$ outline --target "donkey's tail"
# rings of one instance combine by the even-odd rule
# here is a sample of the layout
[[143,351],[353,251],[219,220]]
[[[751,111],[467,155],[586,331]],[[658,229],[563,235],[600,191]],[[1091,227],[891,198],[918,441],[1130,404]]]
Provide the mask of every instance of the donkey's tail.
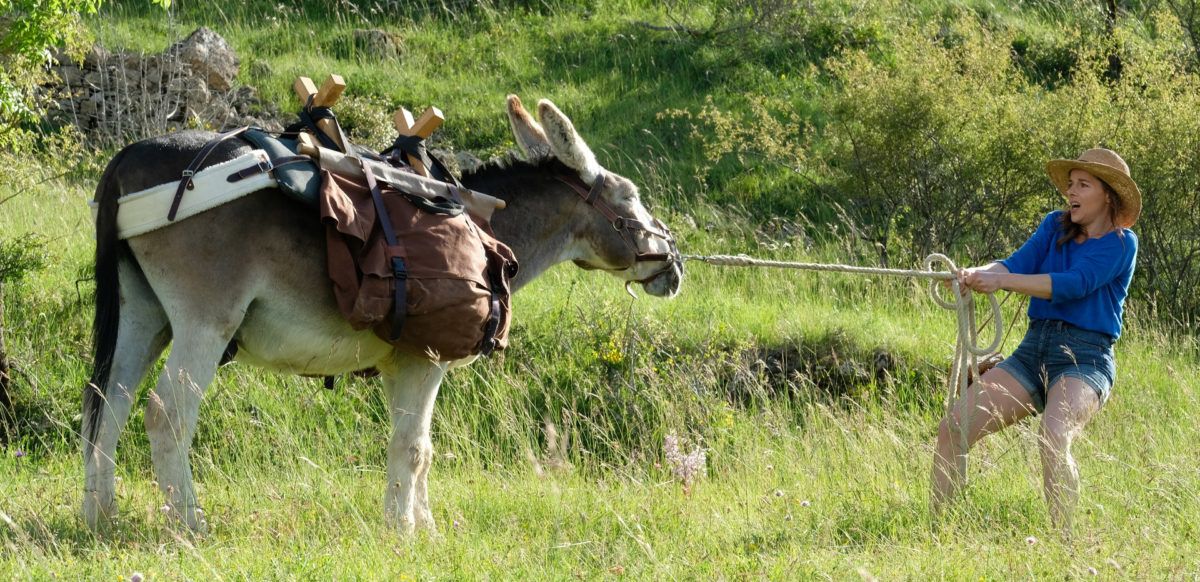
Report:
[[84,387],[82,399],[83,431],[83,449],[85,456],[90,456],[97,436],[100,418],[105,404],[116,347],[120,315],[119,261],[123,255],[128,255],[128,244],[118,237],[117,220],[118,203],[121,193],[117,170],[130,149],[126,148],[117,154],[108,165],[97,186],[95,198],[98,208],[96,220],[96,245],[94,271],[95,289],[95,313],[92,336],[93,370],[88,384]]

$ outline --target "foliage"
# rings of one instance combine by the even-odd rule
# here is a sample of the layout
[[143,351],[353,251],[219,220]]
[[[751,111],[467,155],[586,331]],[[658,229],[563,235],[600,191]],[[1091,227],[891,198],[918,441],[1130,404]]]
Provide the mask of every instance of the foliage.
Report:
[[56,57],[55,51],[61,48],[61,56],[73,60],[81,59],[90,39],[90,33],[79,20],[80,13],[93,14],[104,0],[0,0],[0,148],[19,150],[28,148],[34,142],[35,136],[22,125],[38,118],[42,109],[37,87],[50,80],[44,66]]
[[1115,145],[1130,163],[1142,194],[1143,212],[1135,229],[1140,242],[1134,298],[1148,302],[1159,316],[1178,325],[1180,329],[1196,329],[1200,324],[1200,297],[1194,291],[1200,283],[1200,192],[1197,187],[1197,178],[1200,174],[1200,119],[1195,113],[1200,107],[1200,76],[1182,72],[1172,57],[1181,32],[1176,28],[1174,33],[1151,43],[1130,38],[1125,41],[1138,47],[1126,60],[1122,82],[1105,92],[1109,104],[1096,121],[1096,138]]
[[1174,15],[1179,21],[1193,52],[1193,67],[1200,70],[1200,0],[1166,0],[1166,4]]
[[[690,109],[669,109],[659,114],[659,120],[688,127],[688,137],[702,149],[702,162],[695,169],[697,181],[723,181],[720,173],[746,174],[764,166],[777,166],[793,172],[803,172],[808,165],[806,154],[809,148],[806,142],[808,124],[787,100],[761,95],[745,95],[745,113],[719,108],[712,95],[708,95],[699,110],[693,113]],[[744,199],[731,201],[759,207],[759,211],[766,211],[765,202]]]
[[18,281],[30,273],[42,269],[48,261],[45,238],[33,233],[29,233],[15,239],[0,240],[0,283],[8,283]]
[[1009,39],[979,28],[962,18],[936,29],[918,27],[898,36],[894,48],[895,66],[877,63],[858,52],[830,62],[830,69],[841,90],[828,98],[835,120],[826,127],[831,149],[825,172],[838,200],[855,216],[869,242],[879,248],[881,264],[890,264],[893,254],[901,264],[912,264],[931,252],[965,248],[975,261],[1016,247],[1028,233],[1028,225],[1019,218],[1028,215],[1046,184],[1039,167],[1048,156],[1035,135],[1045,113],[1029,107],[1036,93],[1015,70],[1006,50]]

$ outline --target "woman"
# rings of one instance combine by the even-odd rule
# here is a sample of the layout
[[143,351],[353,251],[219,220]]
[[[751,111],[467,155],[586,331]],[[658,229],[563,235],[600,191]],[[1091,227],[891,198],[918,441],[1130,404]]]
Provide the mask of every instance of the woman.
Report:
[[1039,434],[1045,494],[1053,523],[1069,532],[1078,495],[1078,472],[1070,452],[1071,442],[1109,397],[1116,374],[1112,346],[1121,333],[1124,301],[1134,269],[1138,240],[1130,229],[1141,212],[1141,195],[1122,158],[1110,150],[1098,148],[1085,151],[1077,160],[1053,160],[1045,167],[1053,183],[1066,199],[1067,209],[1049,213],[1035,232],[1010,258],[980,267],[962,269],[956,274],[962,288],[984,293],[1003,289],[1030,296],[1028,333],[1012,355],[976,380],[940,424],[932,474],[932,506],[935,516],[965,481],[967,449],[981,438],[1037,412],[1043,415]]

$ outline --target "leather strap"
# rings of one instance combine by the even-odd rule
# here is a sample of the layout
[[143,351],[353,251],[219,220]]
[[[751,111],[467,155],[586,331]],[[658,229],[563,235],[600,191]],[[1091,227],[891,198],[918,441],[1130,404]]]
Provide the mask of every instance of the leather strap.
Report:
[[494,269],[489,256],[489,266],[487,270],[490,287],[490,313],[484,328],[484,333],[480,343],[480,355],[485,356],[489,355],[497,346],[496,336],[498,332],[501,318],[501,298],[498,290],[505,288],[502,276],[505,265]]
[[402,154],[406,154],[421,160],[422,164],[428,169],[432,178],[462,188],[461,183],[436,157],[429,155],[425,143],[425,139],[418,136],[399,135],[392,145],[380,153],[395,167],[407,166]]
[[312,103],[316,93],[309,96],[305,105],[298,114],[302,125],[308,128],[322,144],[326,148],[345,153],[334,140],[317,126],[318,121],[326,119],[332,120],[342,144],[350,144],[331,108],[327,106],[312,107]]
[[[606,181],[606,173],[602,172],[598,176],[589,190],[576,176],[555,176],[555,178],[572,188],[589,205],[611,222],[616,230],[621,233],[624,241],[634,250],[636,262],[659,261],[674,260],[676,253],[675,244],[670,232],[661,222],[656,219],[654,224],[649,224],[636,220],[619,216],[600,197],[600,193]],[[672,249],[671,253],[642,253],[634,242],[630,240],[625,233],[632,230],[640,230],[668,241]]]
[[[390,340],[397,340],[406,319],[407,311],[407,279],[408,273],[402,257],[392,256],[391,261],[394,279],[394,304],[393,319]],[[371,162],[360,159],[367,184],[371,193],[376,210],[378,221],[383,231],[385,240],[390,247],[394,248],[398,247],[398,242],[390,216],[383,202],[381,190],[371,170],[368,166]]]
[[300,154],[302,155],[288,156],[277,158],[273,158],[230,174],[227,178],[228,182],[232,183],[260,174],[272,171],[276,168],[295,163],[312,161],[311,156]]
[[168,221],[175,221],[183,195],[186,190],[194,189],[192,178],[202,165],[206,159],[219,144],[250,129],[253,126],[243,126],[218,135],[205,144],[182,173],[182,178],[177,189],[168,213]]

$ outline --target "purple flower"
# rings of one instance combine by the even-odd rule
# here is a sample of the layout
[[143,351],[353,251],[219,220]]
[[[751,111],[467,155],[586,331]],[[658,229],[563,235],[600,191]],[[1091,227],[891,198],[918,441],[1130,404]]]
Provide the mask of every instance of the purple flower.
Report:
[[691,453],[685,454],[680,450],[680,442],[674,433],[669,433],[664,440],[664,455],[674,477],[686,487],[691,485],[695,479],[706,475],[706,452],[698,445]]
[[28,454],[24,451],[19,449],[15,451],[15,458],[22,458],[26,456]]

